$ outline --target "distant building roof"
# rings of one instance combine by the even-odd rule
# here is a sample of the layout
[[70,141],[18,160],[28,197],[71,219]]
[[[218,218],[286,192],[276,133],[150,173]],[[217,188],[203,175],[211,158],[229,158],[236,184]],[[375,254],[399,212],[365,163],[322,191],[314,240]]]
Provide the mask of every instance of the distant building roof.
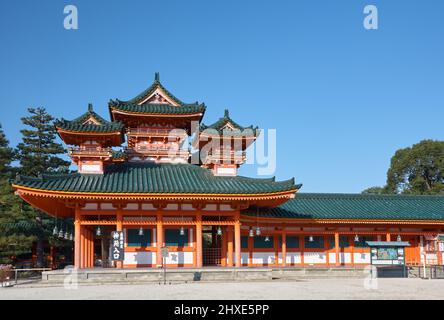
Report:
[[[266,218],[312,219],[329,220],[341,219],[356,220],[444,220],[444,196],[425,196],[403,195],[380,195],[358,194],[334,194],[312,193],[304,193],[298,192],[294,198],[275,208],[260,210],[260,216]],[[252,211],[246,211],[245,214],[250,215],[257,214]]]

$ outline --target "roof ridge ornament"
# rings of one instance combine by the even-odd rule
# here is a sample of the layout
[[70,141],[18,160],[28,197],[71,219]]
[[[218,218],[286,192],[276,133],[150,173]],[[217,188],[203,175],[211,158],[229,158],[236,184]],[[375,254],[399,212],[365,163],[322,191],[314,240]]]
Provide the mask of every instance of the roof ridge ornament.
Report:
[[93,112],[93,104],[92,103],[88,103],[88,110],[89,112]]
[[155,72],[155,80],[154,78],[155,82],[160,82],[160,73],[159,72]]
[[230,110],[226,109],[224,111],[224,118],[229,118],[229,111]]

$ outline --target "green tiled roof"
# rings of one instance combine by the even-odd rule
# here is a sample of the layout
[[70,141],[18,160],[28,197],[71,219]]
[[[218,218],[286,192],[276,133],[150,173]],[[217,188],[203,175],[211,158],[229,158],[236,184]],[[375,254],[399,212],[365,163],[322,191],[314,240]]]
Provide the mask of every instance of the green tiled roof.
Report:
[[[219,118],[219,120],[214,123],[210,125],[201,124],[200,129],[202,131],[207,129],[211,129],[216,130],[219,134],[230,135],[241,135],[243,130],[247,129],[251,129],[253,134],[256,135],[256,133],[258,129],[258,127],[253,127],[252,125],[248,127],[244,127],[240,125],[231,119],[229,115],[229,110],[225,109],[223,117]],[[228,124],[230,124],[234,129],[235,130],[225,129],[223,128]]]
[[[177,98],[160,83],[159,73],[156,72],[154,81],[152,85],[134,98],[128,101],[124,101],[117,99],[109,101],[109,107],[129,112],[149,114],[173,114],[171,115],[185,114],[204,113],[206,108],[203,103],[199,104],[198,102],[192,103],[185,103]],[[154,92],[159,88],[164,91],[168,97],[174,101],[178,106],[167,104],[163,104],[141,103]]]
[[115,108],[121,110],[135,113],[148,114],[170,114],[174,115],[187,114],[204,113],[205,109],[206,109],[205,104],[197,104],[199,103],[191,104],[184,104],[180,106],[175,106],[167,104],[153,104],[147,103],[139,105],[135,104],[123,104],[118,101],[111,101],[109,105],[111,108]]
[[[272,218],[315,219],[342,219],[359,220],[363,219],[368,220],[444,220],[444,196],[424,196],[402,195],[378,195],[356,194],[326,194],[304,193],[297,193],[294,199],[290,200],[276,208],[260,210],[261,217]],[[248,215],[255,215],[256,211],[244,212]]]
[[[71,121],[63,119],[63,118],[55,122],[56,127],[64,130],[76,132],[94,132],[103,133],[123,131],[123,124],[119,122],[111,122],[107,121],[96,113],[94,112],[91,103],[88,106],[88,111],[79,117]],[[92,117],[98,124],[85,124],[83,123]]]
[[108,165],[104,174],[83,174],[77,173],[61,176],[44,175],[40,178],[34,178],[18,176],[13,184],[20,186],[43,190],[100,193],[128,193],[191,194],[257,194],[289,191],[299,189],[302,185],[295,185],[294,179],[278,182],[271,179],[257,179],[237,176],[233,177],[214,176],[209,169],[189,164],[157,164],[151,163],[139,164],[124,163]]

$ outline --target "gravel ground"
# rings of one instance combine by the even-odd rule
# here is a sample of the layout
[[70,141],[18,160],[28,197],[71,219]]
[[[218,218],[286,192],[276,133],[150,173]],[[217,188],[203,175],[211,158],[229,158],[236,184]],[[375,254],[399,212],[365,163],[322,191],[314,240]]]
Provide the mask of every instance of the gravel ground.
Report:
[[254,282],[222,283],[187,283],[166,285],[152,284],[84,285],[79,285],[77,289],[66,289],[62,286],[55,287],[22,285],[10,288],[0,288],[0,299],[100,299],[165,299],[182,300],[184,296],[194,300],[233,299],[444,299],[444,280],[398,279],[378,279],[378,289],[365,289],[363,279],[315,279],[317,280]]

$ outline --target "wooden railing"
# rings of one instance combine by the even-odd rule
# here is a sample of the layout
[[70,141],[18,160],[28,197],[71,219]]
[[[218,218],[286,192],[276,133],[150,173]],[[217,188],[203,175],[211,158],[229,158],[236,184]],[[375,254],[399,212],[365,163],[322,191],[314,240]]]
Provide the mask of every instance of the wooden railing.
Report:
[[70,148],[68,149],[70,157],[71,156],[111,156],[112,154],[112,150],[111,148],[93,147],[94,148],[86,147],[78,147],[74,148]]

